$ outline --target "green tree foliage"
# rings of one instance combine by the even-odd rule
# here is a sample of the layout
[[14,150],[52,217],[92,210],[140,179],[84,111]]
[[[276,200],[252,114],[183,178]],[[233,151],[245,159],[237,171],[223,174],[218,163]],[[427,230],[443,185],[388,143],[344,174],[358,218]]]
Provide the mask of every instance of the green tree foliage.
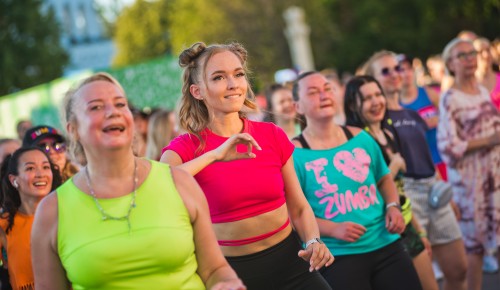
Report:
[[284,35],[285,25],[282,12],[292,5],[302,7],[306,13],[306,21],[311,29],[310,38],[317,70],[333,66],[342,71],[352,72],[375,51],[382,49],[388,49],[424,58],[432,54],[440,53],[446,43],[461,30],[468,29],[491,39],[498,36],[500,24],[500,0],[342,0],[235,0],[231,1],[217,0],[138,0],[135,4],[124,12],[118,21],[116,38],[120,55],[116,59],[116,64],[127,64],[155,57],[170,51],[176,55],[194,42],[201,41],[207,43],[224,43],[235,41],[242,43],[249,52],[249,65],[254,74],[253,80],[258,87],[272,81],[274,72],[279,69],[292,67],[288,43]]
[[137,0],[132,6],[125,8],[117,20],[114,40],[117,46],[118,52],[113,61],[113,65],[119,66],[136,63],[163,55],[171,50],[171,42],[169,30],[170,23],[168,15],[172,1],[163,0],[155,1]]
[[51,9],[42,9],[42,0],[1,0],[0,5],[0,96],[52,80],[60,76],[68,60],[68,56],[60,44],[60,29]]
[[498,36],[500,24],[500,0],[443,0],[439,1],[427,0],[360,0],[356,1],[342,0],[324,0],[326,9],[331,12],[331,19],[339,27],[337,36],[332,40],[333,47],[329,62],[342,70],[353,70],[369,57],[372,53],[381,49],[387,49],[412,55],[424,59],[429,55],[441,53],[445,45],[462,30],[471,30],[482,36],[492,39]]
[[328,21],[328,16],[320,2],[316,2],[304,0],[276,0],[272,1],[264,0],[242,1],[206,0],[176,0],[171,11],[171,30],[173,51],[177,54],[194,42],[201,41],[208,43],[223,43],[234,41],[242,43],[249,52],[249,65],[255,76],[254,81],[258,87],[273,80],[275,70],[292,67],[289,49],[284,33],[285,27],[283,16],[285,9],[292,5],[305,7],[308,14],[306,21],[311,20],[316,25],[311,34],[320,41],[313,43],[314,51],[322,59],[328,54],[329,42],[325,35],[333,31],[334,24]]

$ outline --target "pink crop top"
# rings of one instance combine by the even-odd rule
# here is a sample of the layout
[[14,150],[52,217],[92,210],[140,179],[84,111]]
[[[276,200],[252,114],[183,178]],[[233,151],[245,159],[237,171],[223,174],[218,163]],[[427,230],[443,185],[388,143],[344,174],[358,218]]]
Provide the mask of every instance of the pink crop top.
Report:
[[[285,203],[284,185],[281,170],[293,153],[294,147],[282,129],[271,123],[257,122],[244,119],[244,132],[248,133],[253,136],[263,150],[252,149],[257,158],[223,162],[216,162],[209,165],[194,176],[205,193],[209,205],[212,222],[217,223],[231,222],[251,217],[277,209]],[[216,148],[229,138],[216,135],[206,128],[201,134],[207,144],[203,150],[197,150],[200,143],[196,136],[189,134],[184,134],[174,139],[163,151],[171,150],[177,153],[183,162],[187,162],[203,154]]]

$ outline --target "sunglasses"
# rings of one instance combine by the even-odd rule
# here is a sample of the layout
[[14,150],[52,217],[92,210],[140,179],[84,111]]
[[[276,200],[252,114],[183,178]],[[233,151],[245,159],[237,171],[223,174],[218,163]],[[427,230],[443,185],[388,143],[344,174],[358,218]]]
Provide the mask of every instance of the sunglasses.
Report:
[[381,74],[386,77],[390,75],[391,73],[391,71],[393,71],[397,73],[401,73],[403,70],[401,66],[402,65],[397,65],[393,67],[395,68],[386,67],[381,69]]
[[462,61],[470,57],[476,57],[478,53],[477,51],[473,50],[474,51],[465,52],[461,52],[456,55],[456,58]]
[[66,145],[65,143],[57,142],[53,142],[51,143],[43,143],[37,144],[37,146],[44,150],[47,154],[50,153],[51,148],[56,152],[58,153],[63,152],[66,150]]

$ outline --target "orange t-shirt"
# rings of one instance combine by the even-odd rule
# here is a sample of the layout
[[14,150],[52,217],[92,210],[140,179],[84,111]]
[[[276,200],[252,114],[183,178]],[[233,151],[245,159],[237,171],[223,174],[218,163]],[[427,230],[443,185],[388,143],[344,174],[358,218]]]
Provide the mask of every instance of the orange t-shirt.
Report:
[[[7,263],[11,286],[12,286],[13,290],[25,290],[34,289],[34,277],[31,260],[31,253],[30,238],[34,215],[27,215],[17,212],[14,218],[14,224],[12,228],[6,236],[7,240],[6,250],[7,254]],[[0,227],[5,231],[8,224],[8,219],[0,219]],[[0,246],[5,247],[5,244]]]

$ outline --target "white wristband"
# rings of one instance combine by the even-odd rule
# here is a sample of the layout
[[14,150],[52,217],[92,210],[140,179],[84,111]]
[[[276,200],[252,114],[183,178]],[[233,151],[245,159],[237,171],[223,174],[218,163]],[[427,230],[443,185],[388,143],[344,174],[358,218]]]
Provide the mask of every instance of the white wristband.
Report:
[[399,203],[395,202],[390,202],[392,203],[388,203],[386,206],[386,210],[390,208],[391,207],[395,207],[401,211],[401,205],[400,207]]
[[318,238],[314,238],[312,239],[307,241],[305,245],[305,248],[308,248],[308,246],[315,243],[319,243],[321,244],[324,242],[320,241],[322,240]]

